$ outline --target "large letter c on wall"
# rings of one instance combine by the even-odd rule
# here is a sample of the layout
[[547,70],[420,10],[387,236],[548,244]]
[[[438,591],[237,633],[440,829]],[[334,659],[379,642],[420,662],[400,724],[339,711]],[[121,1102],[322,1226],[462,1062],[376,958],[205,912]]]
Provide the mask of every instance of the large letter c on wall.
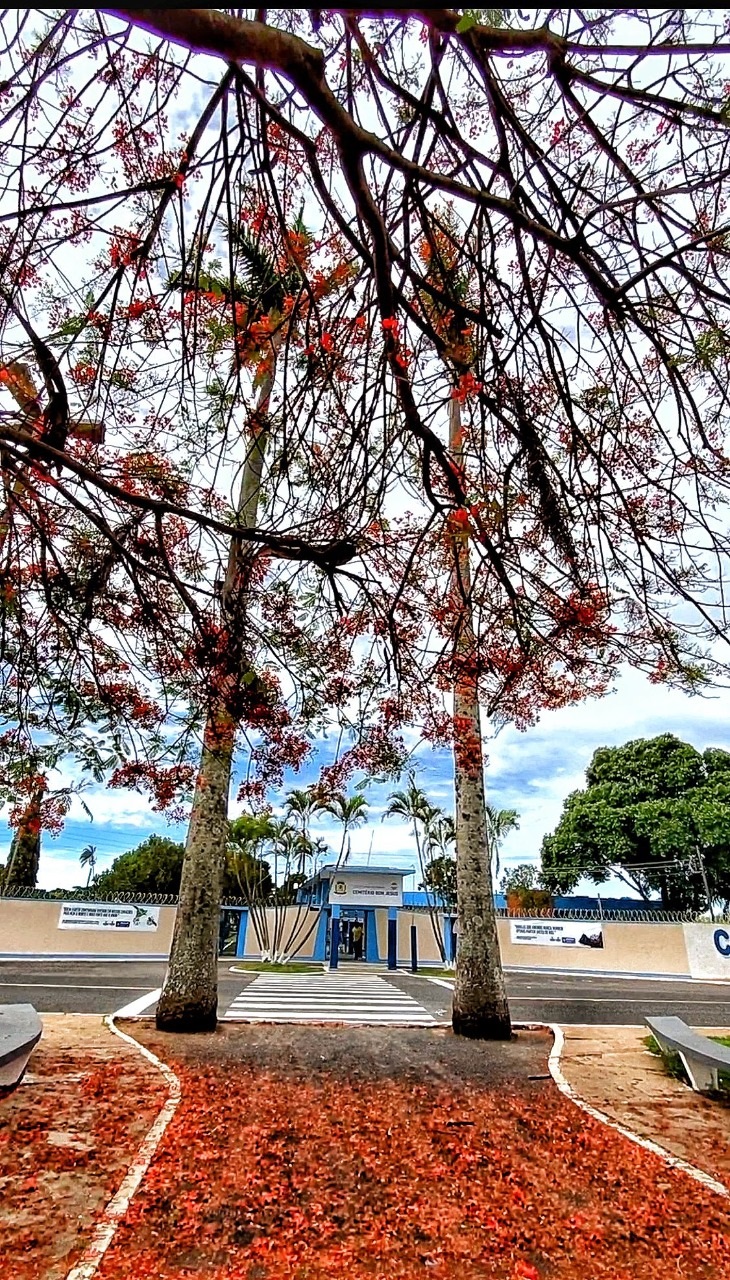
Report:
[[730,934],[724,929],[717,929],[714,933],[714,941],[716,949],[723,957],[730,957]]

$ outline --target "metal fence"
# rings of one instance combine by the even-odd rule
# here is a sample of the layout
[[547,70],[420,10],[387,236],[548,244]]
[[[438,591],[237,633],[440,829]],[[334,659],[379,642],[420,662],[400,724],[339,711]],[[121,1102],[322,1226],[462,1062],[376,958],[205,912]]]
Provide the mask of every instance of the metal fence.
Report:
[[[594,909],[545,908],[513,911],[503,907],[495,907],[498,918],[517,919],[530,918],[598,922],[652,922],[677,923],[708,922],[707,913],[667,911],[640,903],[635,909],[622,910],[606,909],[601,911]],[[0,900],[67,901],[102,901],[122,904],[128,903],[177,906],[178,896],[173,894],[151,894],[124,892],[113,894],[95,893],[93,888],[68,890],[45,890],[20,887],[14,889],[0,890]],[[220,904],[222,908],[243,908],[249,905],[244,899],[230,897]],[[426,914],[430,908],[424,905],[402,907],[406,913]],[[715,923],[722,924],[730,923],[730,914],[716,915]]]
[[[66,901],[105,902],[122,904],[129,903],[144,905],[165,905],[176,906],[178,902],[178,894],[158,894],[127,892],[107,893],[95,892],[93,888],[66,890],[45,890],[23,887],[19,887],[0,891],[0,900]],[[224,907],[245,907],[249,904],[242,898],[229,898],[220,904]]]
[[[531,910],[512,911],[506,908],[496,908],[496,915],[501,918],[525,918],[599,922],[685,923],[702,922],[710,922],[706,912],[672,911],[641,905],[634,909],[619,910],[613,909],[586,909],[550,908]],[[727,914],[715,915],[715,923],[727,923],[730,919]]]

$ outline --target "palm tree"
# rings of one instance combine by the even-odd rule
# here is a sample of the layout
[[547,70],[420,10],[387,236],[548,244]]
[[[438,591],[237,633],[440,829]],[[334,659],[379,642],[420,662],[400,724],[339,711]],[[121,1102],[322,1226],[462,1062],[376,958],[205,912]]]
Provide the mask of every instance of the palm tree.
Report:
[[426,849],[430,861],[434,857],[453,856],[450,846],[454,845],[455,837],[455,827],[453,817],[438,810],[426,828]]
[[[202,750],[185,849],[178,905],[167,973],[156,1012],[157,1029],[188,1032],[213,1030],[217,1022],[217,965],[221,873],[228,836],[228,807],[234,749],[239,724],[235,710],[244,680],[250,685],[255,678],[246,644],[250,562],[245,536],[232,537],[226,572],[220,594],[220,622],[228,634],[227,671],[209,705],[204,729]],[[229,231],[232,253],[237,257],[238,275],[230,284],[192,270],[180,273],[186,288],[214,292],[224,300],[235,318],[240,309],[245,333],[251,335],[253,321],[269,318],[268,333],[260,339],[256,405],[249,415],[245,437],[246,452],[235,513],[238,528],[256,528],[261,503],[263,471],[271,432],[270,405],[281,347],[296,318],[284,322],[285,296],[299,294],[302,276],[293,261],[283,272],[240,224]],[[235,366],[251,353],[250,342],[245,352],[236,342]],[[294,229],[298,235],[307,236],[300,221]]]
[[519,815],[515,809],[497,809],[488,803],[486,807],[488,829],[492,854],[493,878],[496,884],[500,873],[500,867],[499,850],[501,842],[510,831],[519,829]]
[[97,853],[96,846],[88,845],[80,852],[79,859],[81,867],[89,867],[86,886],[88,888],[94,873],[97,860]]
[[[321,805],[322,810],[331,814],[336,820],[342,824],[342,839],[339,853],[337,859],[337,866],[346,863],[349,859],[350,852],[348,835],[350,831],[365,824],[368,820],[367,810],[369,806],[369,802],[365,796],[359,793],[350,797],[338,792]],[[344,849],[347,841],[347,851]]]
[[299,823],[302,832],[307,838],[309,835],[309,825],[313,815],[322,810],[323,802],[313,787],[306,788],[294,788],[288,792],[284,802],[284,810],[288,817]]
[[[389,802],[382,818],[393,816],[408,820],[412,824],[417,853],[422,877],[426,878],[426,854],[437,836],[439,819],[445,822],[451,821],[439,809],[431,805],[425,792],[416,784],[415,775],[411,772],[406,790],[394,791],[389,797]],[[435,940],[443,963],[446,955],[440,922],[434,905],[428,895],[428,909]],[[440,830],[445,833],[443,825]]]

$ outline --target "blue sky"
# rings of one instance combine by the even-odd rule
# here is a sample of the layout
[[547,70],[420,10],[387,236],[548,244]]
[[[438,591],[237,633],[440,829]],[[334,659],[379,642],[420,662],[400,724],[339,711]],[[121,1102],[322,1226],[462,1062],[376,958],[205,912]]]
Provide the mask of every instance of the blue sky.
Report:
[[[537,726],[522,734],[508,726],[488,746],[487,785],[491,804],[520,812],[520,830],[507,837],[502,850],[503,867],[524,861],[538,861],[542,837],[556,826],[564,798],[584,781],[584,772],[595,748],[670,731],[701,749],[709,745],[730,748],[730,691],[717,691],[711,698],[693,698],[652,685],[636,672],[625,672],[615,692],[602,699],[546,714]],[[134,793],[96,788],[84,793],[95,819],[90,823],[76,801],[63,835],[54,840],[44,835],[39,883],[43,887],[70,887],[81,882],[78,852],[89,842],[97,847],[100,869],[153,832],[182,839],[184,827],[172,827],[152,812],[144,798]],[[391,819],[380,821],[391,785],[369,789],[371,821],[351,835],[353,858],[371,854],[372,864],[416,866],[415,848],[409,828]],[[434,803],[450,811],[453,801],[450,753],[423,751],[418,755],[419,781]],[[328,819],[315,828],[335,848],[339,847],[338,827]],[[315,775],[314,763],[289,783],[303,786]],[[5,860],[10,834],[6,826],[0,837],[0,862]],[[326,761],[329,743],[321,743],[319,760]],[[602,892],[623,892],[619,883],[607,886]],[[413,888],[416,878],[404,883]]]

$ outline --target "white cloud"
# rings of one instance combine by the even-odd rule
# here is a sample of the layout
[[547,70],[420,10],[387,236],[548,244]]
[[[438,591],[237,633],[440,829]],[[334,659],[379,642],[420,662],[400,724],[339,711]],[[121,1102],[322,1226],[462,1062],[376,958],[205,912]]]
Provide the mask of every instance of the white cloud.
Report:
[[[502,868],[523,861],[538,862],[542,837],[556,827],[566,795],[584,784],[584,772],[596,748],[670,731],[700,749],[713,745],[730,748],[730,691],[722,690],[709,698],[693,698],[649,683],[636,672],[625,672],[614,695],[545,714],[537,725],[523,734],[508,726],[487,744],[488,761],[486,779],[489,802],[501,808],[515,808],[520,815],[520,828],[504,840],[501,857]],[[44,887],[79,883],[78,851],[88,842],[97,845],[102,866],[155,831],[181,840],[185,830],[169,827],[164,818],[152,812],[148,799],[134,792],[91,787],[83,793],[95,819],[90,823],[77,797],[73,801],[67,829],[57,842],[44,836],[40,883]],[[410,826],[390,819],[380,822],[393,783],[370,788],[370,822],[351,833],[352,855],[359,861],[370,853],[373,865],[392,863],[416,867],[417,858]],[[451,753],[420,750],[413,763],[420,766],[416,777],[432,802],[451,812],[453,805]],[[331,818],[320,819],[313,825],[313,834],[321,834],[335,853],[340,848],[341,828]],[[9,830],[0,848],[0,862],[10,842]],[[288,785],[305,785],[311,778],[292,778]],[[411,888],[420,877],[405,881]]]

